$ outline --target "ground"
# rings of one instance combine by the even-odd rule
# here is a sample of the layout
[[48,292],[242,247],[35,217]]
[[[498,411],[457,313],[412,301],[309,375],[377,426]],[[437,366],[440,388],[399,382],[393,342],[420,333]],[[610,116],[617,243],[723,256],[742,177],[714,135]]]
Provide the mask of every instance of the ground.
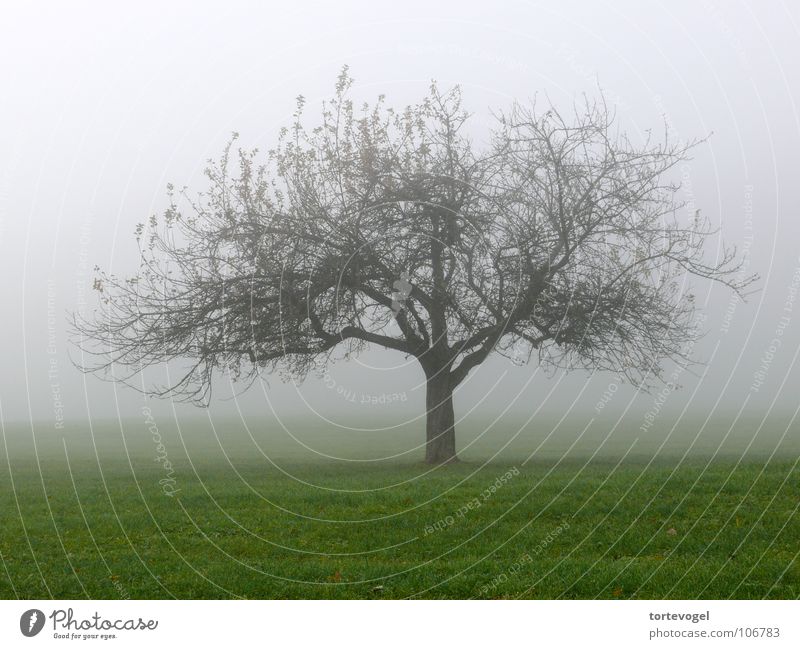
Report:
[[377,463],[266,457],[241,440],[217,444],[208,436],[202,445],[184,429],[180,435],[164,426],[156,434],[141,421],[123,436],[113,424],[78,433],[7,431],[0,452],[0,598],[554,598],[800,598],[800,527],[797,461],[783,453],[756,457],[716,454],[656,457],[561,454],[482,461],[466,452],[461,464],[432,469],[411,457]]

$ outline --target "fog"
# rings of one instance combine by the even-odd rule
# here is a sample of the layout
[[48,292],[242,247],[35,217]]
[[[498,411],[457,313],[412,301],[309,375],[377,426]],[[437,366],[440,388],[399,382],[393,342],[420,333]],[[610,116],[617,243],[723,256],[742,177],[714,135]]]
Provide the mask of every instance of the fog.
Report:
[[[35,421],[39,431],[59,431],[60,423],[112,417],[141,417],[142,394],[76,371],[79,354],[67,338],[67,314],[96,308],[97,294],[91,291],[95,265],[122,275],[136,270],[135,225],[166,209],[166,183],[203,191],[205,161],[218,156],[234,130],[243,146],[268,149],[303,93],[312,109],[330,94],[341,66],[349,65],[359,100],[385,94],[390,105],[402,106],[423,96],[432,78],[444,87],[460,84],[478,134],[493,110],[538,94],[563,105],[601,88],[617,108],[620,125],[636,137],[667,122],[678,139],[712,136],[680,170],[686,199],[721,228],[708,251],[713,258],[722,240],[738,246],[749,270],[762,276],[746,303],[738,302],[726,288],[694,283],[708,332],[693,351],[705,363],[693,372],[674,371],[681,390],[644,394],[607,373],[546,374],[534,364],[518,368],[499,356],[475,370],[456,395],[457,416],[604,416],[639,429],[648,413],[660,419],[746,416],[756,422],[771,413],[792,421],[800,392],[800,302],[790,303],[800,286],[800,112],[800,9],[783,2],[479,2],[195,3],[134,3],[122,10],[107,3],[5,3],[0,31],[0,296],[3,307],[0,415],[5,422]],[[326,378],[311,376],[300,386],[269,375],[243,395],[222,376],[208,413],[220,416],[303,416],[366,429],[381,428],[385,422],[423,416],[423,373],[400,354],[378,349],[352,361],[336,363]],[[208,414],[190,405],[150,401],[153,411],[181,418]]]

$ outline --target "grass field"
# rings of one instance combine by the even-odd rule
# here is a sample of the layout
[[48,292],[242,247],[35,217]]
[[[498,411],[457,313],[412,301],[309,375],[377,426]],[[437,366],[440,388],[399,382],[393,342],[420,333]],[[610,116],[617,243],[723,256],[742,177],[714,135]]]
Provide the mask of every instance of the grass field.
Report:
[[[465,429],[464,463],[432,469],[418,462],[414,453],[383,462],[315,460],[268,436],[253,438],[233,425],[217,439],[209,426],[200,424],[180,430],[160,422],[157,430],[142,420],[57,431],[6,428],[0,450],[0,598],[648,598],[800,598],[800,473],[791,436],[775,433],[771,452],[742,457],[728,435],[683,458],[688,442],[671,447],[670,453],[619,452],[631,444],[611,441],[600,448],[597,436],[582,446],[566,431],[554,447],[526,437],[533,456],[511,445],[491,462],[481,462],[491,444],[469,444],[481,437]],[[344,454],[361,445],[354,439],[328,439],[321,428],[306,440]],[[389,454],[409,441],[399,434],[382,448]]]

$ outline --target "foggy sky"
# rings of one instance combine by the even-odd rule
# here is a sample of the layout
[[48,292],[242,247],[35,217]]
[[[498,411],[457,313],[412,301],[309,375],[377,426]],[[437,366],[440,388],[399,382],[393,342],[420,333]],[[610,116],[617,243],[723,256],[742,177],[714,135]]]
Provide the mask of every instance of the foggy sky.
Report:
[[[0,25],[0,303],[2,307],[0,406],[5,421],[35,419],[53,427],[63,413],[65,420],[138,415],[143,396],[75,371],[65,330],[67,312],[96,307],[96,294],[90,290],[95,265],[122,275],[136,270],[135,225],[166,208],[166,183],[202,191],[205,160],[218,156],[233,130],[244,147],[268,148],[295,108],[294,97],[303,93],[311,109],[331,93],[341,65],[349,64],[357,98],[371,99],[383,92],[391,105],[401,106],[424,95],[432,77],[444,87],[459,83],[477,125],[511,101],[546,93],[554,103],[566,104],[600,86],[617,107],[621,125],[636,136],[667,122],[681,140],[714,134],[681,172],[689,201],[720,226],[722,239],[738,246],[761,279],[747,304],[732,302],[729,290],[695,282],[699,305],[705,305],[707,335],[694,351],[708,366],[675,377],[683,388],[664,399],[664,412],[698,412],[796,410],[800,391],[800,294],[792,311],[785,302],[800,285],[800,112],[800,7],[783,2],[586,2],[425,2],[133,3],[121,9],[104,2],[4,3]],[[232,401],[223,377],[212,410],[221,413],[313,412],[333,420],[343,412],[375,422],[383,412],[423,414],[422,372],[397,353],[382,351],[333,367],[328,381],[311,377],[300,387],[273,377]],[[521,369],[497,358],[475,371],[456,397],[458,412],[476,408],[487,414],[509,408],[526,416],[539,406],[552,413],[573,409],[592,412],[607,393],[604,412],[649,411],[658,395],[641,395],[609,374],[545,375],[535,364]],[[357,397],[392,402],[353,409],[337,386]],[[197,414],[191,406],[175,406],[178,413]]]

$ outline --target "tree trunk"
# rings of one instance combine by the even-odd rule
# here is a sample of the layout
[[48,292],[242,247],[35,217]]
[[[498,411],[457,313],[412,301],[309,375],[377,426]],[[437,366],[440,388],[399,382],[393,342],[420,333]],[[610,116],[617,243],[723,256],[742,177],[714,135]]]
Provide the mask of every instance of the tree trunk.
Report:
[[430,464],[437,464],[450,463],[458,461],[456,454],[453,401],[453,390],[450,384],[449,371],[445,370],[438,373],[433,373],[428,376],[426,390],[426,450],[425,461]]

